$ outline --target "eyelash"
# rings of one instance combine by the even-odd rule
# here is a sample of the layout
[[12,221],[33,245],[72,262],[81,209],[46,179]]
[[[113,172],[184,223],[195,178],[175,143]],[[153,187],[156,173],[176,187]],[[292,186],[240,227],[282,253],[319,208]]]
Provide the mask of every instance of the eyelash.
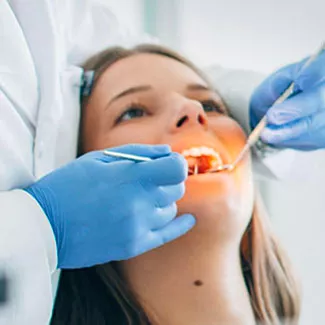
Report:
[[[148,109],[146,106],[139,103],[134,102],[129,104],[128,104],[126,108],[125,108],[121,114],[116,120],[116,124],[118,124],[122,122],[124,122],[123,119],[124,116],[128,113],[132,111],[141,110],[147,113],[148,113],[149,110]],[[139,116],[142,117],[144,116]]]
[[[124,122],[123,117],[128,113],[137,111],[142,110],[144,113],[149,114],[149,110],[146,106],[139,103],[134,102],[127,105],[127,106],[123,112],[116,120],[115,124],[120,124],[118,123]],[[216,110],[213,112],[216,112],[220,114],[225,114],[226,112],[225,111],[220,104],[214,100],[204,100],[206,101],[201,101],[201,105],[203,106],[203,110],[205,105],[208,105]],[[136,117],[138,118],[143,117],[143,115]],[[208,113],[212,113],[210,112],[205,112]]]
[[[206,101],[201,101],[201,104],[203,107],[204,110],[204,105],[208,105],[212,106],[212,107],[217,110],[215,112],[222,114],[226,114],[225,110],[222,106],[221,104],[214,100],[204,100]],[[208,112],[207,112],[205,113],[210,113]]]

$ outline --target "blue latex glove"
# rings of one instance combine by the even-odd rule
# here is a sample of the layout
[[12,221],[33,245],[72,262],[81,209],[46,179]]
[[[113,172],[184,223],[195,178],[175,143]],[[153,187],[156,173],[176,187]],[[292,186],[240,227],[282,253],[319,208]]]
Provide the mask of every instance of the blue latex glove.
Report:
[[195,220],[192,215],[185,215],[175,218],[177,211],[175,201],[181,198],[185,192],[184,181],[187,176],[187,162],[180,154],[170,152],[170,146],[164,145],[151,146],[147,145],[127,145],[111,149],[120,152],[150,157],[155,159],[148,162],[134,162],[106,156],[101,151],[91,152],[46,176],[26,189],[38,202],[43,209],[53,229],[57,245],[59,268],[77,268],[90,266],[114,260],[121,260],[133,257],[157,247],[180,236],[193,227]]
[[[321,148],[325,148],[325,53],[322,53],[311,65],[301,72],[300,71],[306,59],[298,63],[289,65],[279,70],[267,78],[255,91],[252,96],[250,106],[250,117],[251,127],[254,128],[260,119],[267,113],[267,126],[261,135],[262,141],[277,147],[298,149],[301,150],[312,150]],[[270,108],[278,97],[285,91],[292,81],[295,81],[294,95],[293,95],[281,104],[275,105]]]

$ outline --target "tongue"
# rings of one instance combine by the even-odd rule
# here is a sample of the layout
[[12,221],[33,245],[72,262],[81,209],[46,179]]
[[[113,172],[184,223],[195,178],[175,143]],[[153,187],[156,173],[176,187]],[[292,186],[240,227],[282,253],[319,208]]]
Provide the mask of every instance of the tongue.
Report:
[[201,155],[203,156],[197,157],[188,157],[186,158],[188,163],[189,169],[189,174],[195,173],[194,172],[197,167],[197,173],[205,173],[205,171],[221,163],[215,158],[216,157]]

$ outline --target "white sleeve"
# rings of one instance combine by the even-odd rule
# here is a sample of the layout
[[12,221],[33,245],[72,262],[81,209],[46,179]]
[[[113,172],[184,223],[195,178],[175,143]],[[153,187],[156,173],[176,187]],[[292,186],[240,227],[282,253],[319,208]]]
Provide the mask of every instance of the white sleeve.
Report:
[[[219,66],[213,66],[205,69],[206,74],[229,108],[231,114],[234,118],[243,128],[248,135],[250,131],[249,118],[249,106],[250,98],[255,88],[265,79],[265,75],[254,71],[242,70],[232,70],[223,68]],[[297,176],[301,170],[302,166],[297,163],[297,156],[301,154],[295,150],[287,149],[272,149],[267,147],[262,150],[259,148],[255,148],[253,157],[254,159],[254,170],[259,178],[278,179],[292,179],[292,177]],[[292,173],[292,169],[300,171],[294,174]]]
[[53,297],[51,283],[51,274],[55,271],[57,262],[55,240],[50,224],[38,203],[28,194],[24,191],[15,189],[25,187],[33,181],[33,151],[34,123],[33,112],[28,108],[34,105],[29,87],[30,83],[23,79],[11,69],[4,71],[0,61],[0,196],[0,271],[3,267],[10,279],[10,301],[5,308],[0,308],[0,325],[19,325],[28,324],[47,325],[51,313]]
[[36,129],[38,96],[37,92],[38,86],[33,61],[23,32],[12,10],[7,1],[0,1],[0,18],[1,22],[0,35],[1,43],[0,66],[0,270],[3,269],[9,278],[9,303],[4,307],[0,306],[0,325],[46,325],[51,314],[52,300],[51,274],[56,268],[56,246],[54,236],[49,223],[40,206],[29,194],[21,190],[13,190],[25,187],[34,180],[33,171],[34,166],[33,152]]
[[51,274],[56,268],[56,248],[53,235],[52,230],[42,210],[35,200],[31,198],[29,194],[21,190],[12,190],[14,191],[0,193],[0,268],[4,269],[5,273],[9,279],[9,303],[0,311],[0,325],[22,325],[26,324],[41,325],[47,325],[50,318],[53,303],[51,281]]

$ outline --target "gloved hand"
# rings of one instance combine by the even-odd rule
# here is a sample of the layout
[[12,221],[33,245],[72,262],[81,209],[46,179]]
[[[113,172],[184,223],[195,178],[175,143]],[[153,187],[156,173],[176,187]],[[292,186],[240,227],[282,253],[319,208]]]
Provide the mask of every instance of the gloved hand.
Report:
[[150,157],[155,159],[147,162],[134,162],[106,156],[100,151],[91,152],[81,157],[44,177],[26,189],[38,202],[43,209],[53,229],[57,245],[59,268],[75,268],[86,267],[111,261],[131,258],[159,246],[176,238],[187,232],[194,224],[196,219],[191,215],[185,215],[175,218],[177,211],[175,201],[181,198],[185,192],[184,181],[187,176],[187,162],[180,154],[170,152],[170,146],[164,145],[151,146],[147,145],[125,145],[111,150]]
[[[325,148],[325,53],[322,53],[319,57],[304,70],[300,72],[301,68],[307,59],[295,64],[288,65],[268,77],[255,91],[252,96],[250,106],[250,117],[251,127],[254,128],[260,119],[267,113],[267,126],[261,134],[262,141],[277,147],[298,149],[301,150],[312,150],[321,148]],[[292,81],[295,81],[296,86],[293,95],[282,103],[274,106],[270,108],[278,97],[285,91]]]

